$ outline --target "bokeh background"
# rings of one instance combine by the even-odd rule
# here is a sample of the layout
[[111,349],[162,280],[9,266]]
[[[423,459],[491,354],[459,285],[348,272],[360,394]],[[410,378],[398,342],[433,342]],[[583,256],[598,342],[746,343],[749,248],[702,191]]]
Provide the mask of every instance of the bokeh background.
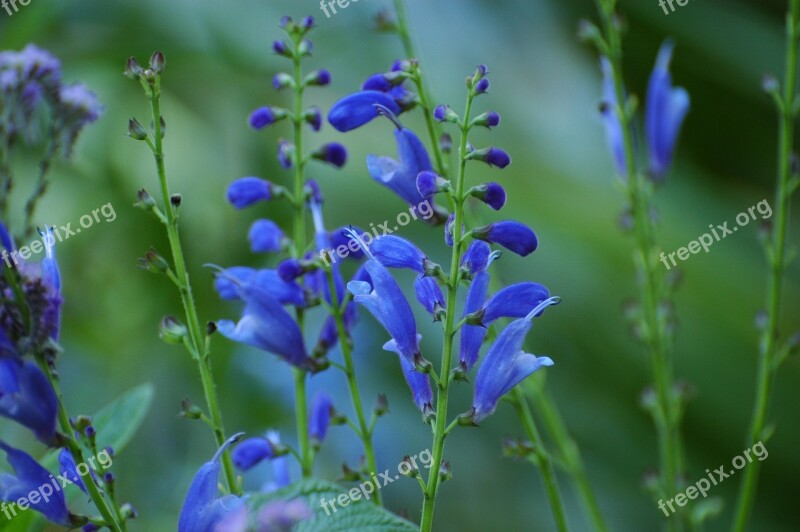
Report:
[[[177,417],[181,398],[203,401],[195,366],[183,350],[158,341],[157,326],[162,315],[181,312],[177,295],[167,280],[136,269],[136,259],[151,245],[168,250],[160,224],[132,206],[138,187],[157,188],[149,150],[124,136],[129,117],[150,120],[139,86],[122,76],[125,59],[132,54],[144,61],[155,48],[167,54],[164,108],[169,127],[166,147],[171,186],[183,195],[182,230],[203,319],[237,316],[238,306],[221,303],[211,289],[212,275],[202,264],[265,265],[271,259],[250,254],[245,234],[253,219],[267,214],[285,222],[288,211],[278,204],[238,213],[224,201],[225,186],[236,177],[256,174],[281,183],[290,178],[275,162],[275,140],[290,133],[283,125],[257,133],[246,126],[246,115],[258,105],[286,103],[288,95],[275,93],[269,80],[286,62],[270,52],[280,15],[316,15],[314,66],[332,70],[333,86],[309,92],[309,102],[326,108],[403,54],[397,38],[372,31],[374,16],[389,0],[363,0],[327,19],[313,0],[199,2],[192,0],[108,0],[34,1],[11,18],[0,11],[0,48],[18,49],[31,41],[61,56],[67,79],[84,81],[96,90],[106,107],[105,116],[82,136],[71,163],[56,166],[52,189],[39,212],[38,223],[67,223],[111,201],[118,219],[95,225],[59,247],[66,297],[61,370],[71,413],[92,413],[126,390],[146,381],[156,385],[155,405],[138,435],[115,461],[121,495],[139,510],[138,530],[171,531],[194,471],[214,452],[206,427]],[[540,235],[541,248],[526,260],[506,254],[498,267],[506,281],[537,280],[562,296],[565,303],[538,321],[527,347],[557,361],[547,372],[548,385],[582,451],[603,511],[613,530],[658,530],[664,519],[642,488],[643,473],[656,464],[656,442],[649,418],[636,403],[649,378],[648,363],[621,316],[624,302],[635,295],[630,239],[618,229],[621,207],[598,116],[599,74],[595,52],[575,39],[578,20],[596,15],[590,0],[408,1],[411,29],[437,102],[462,106],[464,77],[480,62],[491,66],[492,92],[478,103],[503,115],[502,127],[476,139],[508,149],[515,163],[503,172],[475,166],[470,179],[498,179],[510,193],[504,216],[528,221]],[[766,197],[772,203],[776,146],[776,115],[770,100],[759,91],[763,72],[782,72],[784,3],[779,0],[692,2],[666,17],[655,1],[620,1],[630,29],[625,44],[628,89],[642,96],[660,42],[669,35],[678,42],[672,73],[693,99],[673,171],[657,196],[663,248],[672,251]],[[753,396],[756,343],[754,315],[762,305],[766,270],[754,223],[683,264],[684,281],[676,301],[680,319],[675,350],[677,373],[697,387],[684,424],[691,480],[741,454]],[[503,406],[480,430],[460,430],[448,439],[447,454],[455,472],[436,505],[438,530],[554,530],[537,470],[501,455],[501,438],[522,435],[511,408]],[[293,440],[289,369],[271,357],[218,338],[213,355],[227,429],[255,434],[272,426]],[[394,217],[406,207],[392,194],[369,179],[363,161],[368,153],[395,155],[390,125],[379,121],[344,137],[327,125],[311,142],[343,141],[352,155],[345,170],[311,167],[325,192],[328,226],[377,223]],[[770,418],[778,425],[763,469],[752,529],[768,531],[797,530],[800,514],[796,499],[800,483],[800,432],[797,422],[800,363],[795,357],[778,374]],[[367,398],[386,391],[393,413],[380,421],[376,436],[379,469],[394,468],[403,456],[427,449],[431,440],[411,402],[394,356],[380,350],[386,334],[367,316],[356,329],[356,359]],[[355,464],[360,446],[345,428],[334,428],[318,462],[317,474],[335,479],[342,457]],[[421,501],[415,481],[388,485],[382,492],[389,507],[417,519]],[[797,262],[787,271],[785,330],[800,326],[800,268]],[[415,223],[399,233],[418,242],[434,260],[446,260],[440,231]],[[738,482],[735,476],[712,491],[725,500],[724,515],[707,526],[711,531],[727,527]],[[588,529],[568,480],[560,479],[574,531]],[[348,405],[339,374],[314,376],[311,388],[334,390],[343,409]],[[436,361],[439,350],[436,329],[420,314],[424,352]],[[462,385],[450,408],[454,414],[468,408],[470,389]],[[270,476],[266,468],[247,475],[248,486],[255,489]],[[8,422],[1,423],[3,438],[23,438]],[[423,134],[419,113],[403,119]],[[794,217],[790,239],[797,248],[800,226]]]

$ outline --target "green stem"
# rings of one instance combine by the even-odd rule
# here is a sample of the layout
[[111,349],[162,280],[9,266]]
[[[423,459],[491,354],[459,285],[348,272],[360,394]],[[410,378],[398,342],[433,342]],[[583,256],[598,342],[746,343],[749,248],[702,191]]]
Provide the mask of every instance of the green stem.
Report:
[[[295,35],[293,57],[295,88],[295,106],[293,120],[294,142],[297,156],[294,166],[293,193],[293,201],[294,217],[293,221],[294,237],[293,256],[297,259],[302,258],[303,250],[306,239],[305,216],[303,197],[305,158],[303,154],[303,122],[302,118],[304,89],[301,64],[301,58],[297,52],[301,38]],[[308,433],[308,417],[306,391],[306,371],[294,369],[295,383],[295,399],[298,439],[300,448],[301,464],[303,478],[311,478],[313,465],[313,458]],[[296,312],[298,326],[304,331],[304,312],[299,307]]]
[[595,495],[587,476],[581,455],[577,445],[570,436],[563,420],[552,397],[544,387],[543,381],[540,386],[530,387],[534,390],[531,395],[536,409],[541,415],[545,429],[552,439],[567,469],[567,473],[571,476],[585,507],[594,530],[598,532],[605,532],[607,528],[604,521]]
[[[150,93],[150,98],[154,127],[153,151],[163,200],[167,233],[174,265],[175,275],[179,283],[179,289],[190,335],[190,339],[193,350],[193,355],[197,362],[203,388],[217,446],[221,447],[226,441],[216,387],[214,382],[209,351],[205,342],[187,270],[179,232],[177,216],[172,204],[165,167],[163,145],[162,117],[160,109],[160,79],[157,79]],[[239,493],[230,453],[226,451],[221,458],[228,487],[231,493]]]
[[[53,372],[46,362],[37,356],[37,361],[47,377],[58,398],[58,419],[61,436],[63,437],[66,446],[76,464],[85,464],[86,462],[79,444],[74,437],[74,430],[71,425],[69,416],[65,408],[58,379],[54,376]],[[123,532],[123,527],[113,513],[104,497],[98,488],[89,470],[84,474],[80,474],[80,467],[78,472],[95,507],[99,511],[107,526],[115,532]]]
[[[417,66],[413,80],[417,88],[420,105],[423,109],[427,129],[436,161],[437,170],[441,176],[447,177],[449,171],[446,160],[439,149],[439,141],[441,133],[438,125],[433,116],[433,109],[427,88]],[[403,0],[393,0],[397,19],[397,32],[401,39],[407,59],[418,59],[408,28],[407,17]]]
[[461,128],[459,155],[459,167],[455,190],[455,206],[453,228],[453,246],[450,271],[447,288],[447,310],[444,327],[444,335],[442,361],[439,375],[440,381],[437,386],[437,408],[433,439],[433,464],[429,472],[426,492],[424,498],[421,526],[421,532],[429,532],[432,527],[435,500],[439,486],[439,470],[442,460],[447,427],[448,401],[454,334],[456,299],[459,282],[459,269],[462,247],[461,237],[464,218],[464,184],[470,114],[474,95],[470,88]]
[[[631,119],[625,107],[627,99],[622,72],[622,55],[621,38],[614,12],[614,1],[598,0],[598,6],[604,21],[609,49],[609,60],[612,67],[617,104],[617,113],[622,127],[627,177],[626,181],[628,197],[633,214],[638,260],[643,270],[643,283],[641,301],[645,328],[644,333],[651,357],[658,403],[654,418],[659,439],[662,487],[663,496],[671,498],[677,493],[677,478],[681,468],[680,447],[680,438],[677,424],[679,415],[672,393],[673,372],[671,359],[667,353],[666,329],[664,320],[659,309],[662,299],[663,275],[658,265],[653,223],[650,217],[650,204],[646,181],[643,176],[637,173],[633,145]],[[680,524],[677,519],[670,519],[667,524],[671,530],[680,529]]]
[[58,133],[52,129],[49,135],[51,139],[44,157],[40,162],[37,178],[33,191],[25,204],[24,215],[24,236],[29,237],[33,232],[33,218],[38,202],[45,193],[48,186],[48,182],[46,178],[55,157],[59,150]]
[[[372,437],[373,435],[372,428],[368,423],[365,415],[362,401],[356,377],[351,345],[344,321],[343,308],[340,304],[332,270],[327,270],[328,286],[331,297],[332,312],[335,321],[344,363],[344,367],[352,404],[357,418],[357,434],[363,443],[366,460],[369,471],[378,473]],[[373,501],[376,505],[381,506],[379,481],[372,479],[375,490],[373,496]]]
[[512,402],[521,420],[526,433],[533,446],[538,465],[542,475],[542,479],[556,524],[557,529],[561,532],[567,531],[568,529],[564,506],[560,494],[554,468],[548,452],[538,431],[534,419],[527,401],[520,389],[516,387],[512,392]]
[[[776,219],[770,254],[771,266],[768,277],[767,323],[759,352],[755,402],[747,442],[750,447],[764,438],[764,430],[774,376],[776,369],[774,361],[778,348],[780,313],[783,281],[786,264],[786,244],[790,214],[790,200],[789,181],[792,175],[791,160],[796,113],[794,106],[797,84],[797,50],[800,37],[800,0],[790,0],[790,9],[788,20],[784,94],[780,126],[779,169],[776,190]],[[733,530],[739,532],[744,530],[753,506],[760,467],[760,462],[754,462],[747,468],[741,481]]]

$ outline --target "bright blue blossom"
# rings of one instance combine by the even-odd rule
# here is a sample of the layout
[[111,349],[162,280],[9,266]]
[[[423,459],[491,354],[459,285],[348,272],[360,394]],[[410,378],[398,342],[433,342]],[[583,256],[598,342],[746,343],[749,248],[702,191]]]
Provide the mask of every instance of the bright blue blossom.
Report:
[[384,349],[396,352],[399,356],[402,370],[407,383],[412,392],[413,401],[419,410],[429,416],[433,411],[433,393],[429,376],[416,370],[414,366],[396,350],[396,343],[392,340],[384,345]]
[[0,362],[0,415],[13,420],[31,430],[39,441],[47,445],[53,445],[55,440],[58,409],[58,400],[53,388],[44,373],[33,361],[20,359],[16,357],[1,357]]
[[178,532],[216,532],[220,530],[233,531],[230,526],[222,527],[220,523],[230,523],[230,518],[240,523],[243,516],[246,520],[246,508],[242,499],[233,495],[218,496],[218,478],[221,467],[220,460],[227,447],[241,438],[242,434],[237,434],[224,443],[214,456],[211,461],[203,465],[196,475],[190,487],[181,511],[178,526]]
[[253,223],[249,231],[248,236],[251,246],[251,250],[256,253],[263,252],[278,252],[285,248],[285,235],[278,225],[273,221],[266,219],[259,219]]
[[525,339],[532,326],[532,319],[548,306],[558,303],[558,298],[552,298],[543,302],[523,318],[514,321],[502,331],[489,350],[476,376],[472,415],[474,422],[479,423],[494,412],[500,399],[514,387],[543,366],[553,366],[553,361],[547,357],[537,357],[522,350]]
[[657,58],[656,64],[649,81],[647,96],[647,104],[645,118],[645,127],[649,156],[651,176],[657,180],[662,179],[671,164],[675,147],[681,126],[689,110],[690,104],[689,96],[686,90],[682,88],[673,88],[669,67],[674,45],[670,40],[662,45]]
[[521,256],[526,256],[535,251],[538,246],[538,239],[534,231],[522,223],[514,221],[499,221],[483,227],[474,229],[472,233],[475,239],[483,240],[490,243],[496,243],[513,252]]
[[312,403],[308,424],[308,431],[310,439],[317,445],[320,445],[324,440],[331,421],[331,417],[334,411],[333,401],[327,393],[318,391]]
[[257,109],[252,112],[249,118],[249,123],[252,128],[258,130],[271,125],[276,122],[276,115],[271,107],[266,106]]
[[482,324],[488,325],[501,318],[520,318],[525,316],[534,308],[550,297],[548,289],[540,284],[531,282],[524,282],[504,287],[493,295],[482,307]]
[[260,463],[264,460],[271,460],[277,457],[275,448],[279,441],[273,439],[274,432],[270,431],[266,437],[259,437],[249,438],[243,441],[236,446],[232,453],[232,459],[236,467],[242,471],[247,471]]
[[395,114],[399,114],[401,109],[392,97],[385,93],[373,90],[367,90],[352,94],[338,101],[330,110],[328,117],[329,123],[340,132],[346,132],[357,128],[371,121],[379,115],[376,104],[388,109]]
[[[478,360],[480,349],[487,332],[485,327],[468,324],[463,324],[460,335],[459,367],[464,372],[468,372]],[[475,273],[466,298],[464,309],[464,316],[480,310],[486,299],[490,281],[490,274],[483,269]]]
[[505,205],[507,197],[504,188],[497,183],[489,182],[471,189],[470,194],[488,205],[495,210],[500,210]]
[[[73,456],[66,448],[62,448],[58,455],[58,460],[60,467],[60,471],[62,476],[77,485],[83,492],[88,494],[87,488],[77,470],[77,466]],[[94,471],[90,470],[90,474],[95,477]]]
[[421,273],[425,272],[425,265],[430,262],[422,251],[411,242],[403,238],[393,235],[384,235],[374,240],[370,247],[370,251],[377,261],[387,268],[406,268]]
[[230,203],[239,210],[260,201],[269,201],[273,195],[273,186],[270,182],[260,178],[254,177],[246,177],[235,180],[229,187],[227,193],[227,198]]
[[237,284],[237,294],[246,304],[243,314],[238,324],[226,319],[218,321],[217,326],[220,333],[232,340],[253,346],[276,355],[298,368],[309,369],[314,365],[308,356],[302,334],[296,322],[274,297],[253,280]]
[[331,142],[333,143],[327,143],[311,153],[312,158],[316,159],[329,164],[335,167],[340,168],[346,164],[347,158],[347,151],[345,147],[339,143]]
[[[29,493],[36,491],[43,486],[52,485],[53,475],[39,464],[28,454],[11,446],[0,439],[0,447],[6,454],[7,461],[14,471],[14,475],[4,473],[0,474],[0,501],[15,502],[21,498],[27,498]],[[69,528],[73,527],[67,507],[63,490],[52,490],[53,492],[48,498],[40,497],[36,503],[29,499],[30,508],[40,513],[53,523]]]

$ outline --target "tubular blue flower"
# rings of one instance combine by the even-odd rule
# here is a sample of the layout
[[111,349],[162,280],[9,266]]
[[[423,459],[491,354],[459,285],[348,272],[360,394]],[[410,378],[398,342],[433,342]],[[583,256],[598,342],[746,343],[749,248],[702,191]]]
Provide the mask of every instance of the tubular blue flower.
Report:
[[315,159],[329,164],[338,168],[342,168],[347,162],[347,150],[341,143],[332,142],[324,145],[312,152],[311,157]]
[[473,229],[472,234],[475,239],[498,244],[511,251],[521,256],[526,256],[535,251],[538,246],[538,239],[534,231],[522,223],[514,221],[499,221],[484,227]]
[[236,324],[229,320],[221,320],[217,322],[218,331],[229,339],[249,345],[274,354],[296,367],[309,370],[313,365],[307,354],[302,334],[296,322],[275,298],[260,286],[251,281],[237,285],[237,293],[246,305],[241,319]]
[[327,434],[327,431],[330,425],[331,417],[334,410],[333,402],[330,396],[324,392],[318,392],[313,400],[310,414],[308,422],[308,433],[310,438],[316,445],[320,445],[324,440]]
[[282,304],[291,304],[302,308],[307,304],[303,288],[295,282],[287,282],[280,278],[277,271],[273,269],[256,270],[248,267],[233,267],[225,270],[215,280],[215,288],[222,299],[227,300],[235,300],[240,299],[235,281],[242,283],[252,283],[259,286]]
[[547,357],[537,357],[522,350],[525,339],[532,326],[534,316],[548,306],[558,303],[558,298],[552,298],[543,302],[522,319],[516,320],[503,330],[488,352],[477,373],[472,411],[474,423],[479,423],[495,411],[499,400],[514,387],[543,366],[553,366],[553,361]]
[[[60,465],[60,471],[62,476],[77,485],[83,492],[88,494],[87,488],[78,472],[76,463],[71,453],[66,448],[62,448],[58,455],[58,461]],[[93,470],[90,470],[91,477],[96,478]]]
[[601,112],[606,133],[608,146],[611,152],[617,173],[622,177],[626,177],[627,173],[623,131],[618,115],[619,104],[616,92],[613,75],[613,68],[610,61],[604,56],[601,60],[601,69],[603,77],[603,82],[602,86],[603,92],[603,101],[601,105]]
[[483,162],[491,166],[495,166],[501,169],[505,168],[511,164],[511,159],[507,152],[497,147],[486,148],[472,151],[466,156],[470,160],[475,160]]
[[227,199],[236,209],[242,209],[252,205],[260,201],[269,201],[273,195],[273,185],[269,181],[256,177],[245,177],[236,180],[230,185],[227,191]]
[[550,297],[548,289],[542,285],[532,282],[524,282],[505,287],[494,294],[482,307],[482,323],[486,326],[501,318],[520,318],[525,316],[534,308]]
[[216,532],[220,530],[233,531],[229,526],[221,528],[221,523],[230,523],[231,518],[241,523],[242,514],[246,515],[246,509],[242,499],[233,495],[217,497],[217,486],[219,474],[221,468],[220,459],[227,447],[241,438],[242,434],[237,434],[224,443],[211,460],[200,468],[189,489],[181,511],[178,526],[178,532]]
[[461,262],[461,266],[467,269],[471,275],[474,275],[481,271],[483,271],[488,267],[491,251],[490,247],[485,241],[477,240],[472,242],[465,252]]
[[424,253],[411,242],[403,238],[393,235],[384,235],[375,239],[370,246],[370,250],[377,261],[387,268],[407,268],[422,274],[425,270],[425,264],[428,260]]
[[397,114],[402,111],[393,98],[385,93],[373,90],[366,90],[349,95],[335,103],[329,111],[328,120],[331,125],[340,132],[347,132],[362,126],[371,121],[379,115],[376,104],[380,105]]
[[[330,249],[334,250],[342,246],[347,247],[349,252],[346,258],[356,259],[360,259],[364,257],[364,252],[359,245],[359,247],[349,247],[348,244],[352,241],[345,232],[348,227],[341,227],[328,233],[328,236],[330,244]],[[357,227],[350,226],[349,228],[355,231],[363,242],[365,231]],[[352,250],[356,248],[356,252]]]
[[311,126],[314,131],[320,131],[322,124],[322,113],[318,106],[313,106],[304,113],[304,118],[306,122]]
[[27,360],[21,360],[15,357],[11,358],[3,357],[0,361],[0,415],[13,420],[31,430],[39,441],[47,445],[53,445],[55,439],[58,408],[58,400],[53,388],[45,375],[34,362]]
[[402,370],[407,383],[412,392],[413,400],[418,409],[422,412],[432,410],[433,400],[433,394],[429,375],[416,371],[414,364],[407,360],[398,349],[395,341],[391,340],[384,345],[385,350],[394,352],[399,355]]
[[41,233],[45,248],[45,256],[41,263],[41,282],[46,289],[47,305],[43,312],[41,324],[42,332],[54,340],[58,340],[60,330],[62,298],[61,293],[61,280],[59,267],[54,254],[55,240],[52,226]]
[[278,225],[272,221],[267,219],[259,219],[254,222],[249,231],[248,236],[251,246],[251,250],[256,253],[263,252],[278,252],[284,249],[285,235]]
[[241,471],[247,471],[260,463],[264,460],[270,460],[274,459],[276,455],[274,445],[269,437],[255,437],[244,440],[235,447],[231,454],[234,465]]
[[[460,334],[460,343],[459,360],[461,368],[464,372],[468,372],[474,365],[478,359],[481,346],[485,338],[487,331],[485,327],[467,324],[463,324]],[[490,274],[484,270],[480,270],[475,275],[468,291],[464,307],[464,316],[480,310],[486,300],[490,281]]]
[[364,306],[389,333],[395,342],[396,351],[412,365],[421,359],[415,320],[409,304],[397,283],[385,267],[375,259],[371,257],[364,266],[370,277],[373,286],[364,281],[352,281],[346,286],[354,296],[354,301],[358,304]]
[[249,117],[249,124],[253,129],[258,130],[262,129],[275,123],[277,119],[272,107],[265,106],[257,109],[252,112]]
[[494,182],[490,182],[475,187],[470,190],[470,194],[488,205],[495,210],[499,210],[505,205],[507,197],[505,191],[502,186]]
[[438,311],[446,309],[446,304],[444,296],[440,287],[436,280],[431,277],[427,277],[421,274],[416,277],[414,283],[415,293],[417,299],[430,314],[436,316]]
[[53,484],[53,476],[45,468],[40,465],[28,454],[11,446],[0,439],[0,447],[6,454],[7,461],[13,469],[16,476],[8,474],[0,474],[0,501],[9,502],[15,502],[21,498],[28,498],[30,508],[40,513],[50,521],[56,524],[69,528],[73,527],[63,491],[56,490],[48,497],[41,497],[34,503],[32,498],[27,497],[29,493],[38,491],[40,487]]
[[662,45],[657,58],[656,64],[649,81],[645,122],[651,174],[655,180],[661,180],[671,164],[678,136],[683,122],[689,110],[690,104],[689,96],[686,90],[682,88],[673,88],[671,75],[669,70],[674,44],[668,40]]

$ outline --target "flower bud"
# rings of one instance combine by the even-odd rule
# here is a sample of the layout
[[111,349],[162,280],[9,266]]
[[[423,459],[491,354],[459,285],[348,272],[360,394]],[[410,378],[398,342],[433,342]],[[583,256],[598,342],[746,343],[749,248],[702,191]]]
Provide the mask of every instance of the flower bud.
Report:
[[169,265],[165,259],[157,253],[155,249],[151,247],[146,253],[144,257],[138,259],[139,266],[144,269],[153,273],[166,273],[169,269]]
[[379,394],[375,404],[373,408],[373,411],[376,417],[380,417],[387,414],[389,411],[389,405],[387,396],[384,394]]
[[254,110],[249,117],[249,125],[254,129],[258,130],[271,125],[287,117],[287,112],[283,109],[266,106]]
[[277,40],[273,42],[272,48],[275,54],[290,58],[294,55],[291,50],[283,40]]
[[163,341],[169,344],[181,344],[187,336],[188,332],[186,326],[181,323],[178,319],[172,316],[165,316],[160,323],[159,336]]
[[458,124],[460,120],[460,116],[447,105],[440,105],[435,108],[434,113],[434,117],[437,121]]
[[475,95],[479,95],[488,92],[490,87],[490,83],[488,79],[482,79],[475,84],[474,91]]
[[315,86],[326,86],[330,84],[331,80],[331,76],[330,72],[326,69],[320,69],[312,72],[308,74],[304,80],[304,85]]
[[341,169],[346,164],[347,158],[347,151],[345,147],[339,143],[331,142],[320,147],[311,154],[312,158],[326,163]]
[[418,174],[416,183],[419,193],[425,198],[429,198],[434,195],[449,188],[450,188],[450,182],[435,173],[431,171],[423,171]]
[[438,474],[440,483],[450,480],[453,478],[451,467],[449,461],[446,460],[441,463]]
[[182,201],[182,197],[180,194],[176,193],[170,196],[170,203],[173,207],[177,208],[181,206]]
[[297,48],[297,51],[300,57],[311,56],[313,49],[313,43],[307,39],[303,39],[299,44]]
[[289,88],[294,87],[295,82],[292,76],[286,73],[277,73],[273,78],[273,85],[275,89],[279,91],[285,88]]
[[471,188],[468,192],[468,194],[482,201],[495,210],[499,210],[505,205],[507,197],[505,191],[502,186],[497,183],[491,182]]
[[281,139],[278,144],[278,160],[281,166],[286,169],[290,169],[293,166],[296,154],[296,147],[291,143]]
[[126,65],[125,74],[128,77],[132,79],[139,79],[144,72],[144,69],[142,68],[134,57],[130,57],[127,61]]
[[149,136],[146,130],[138,120],[132,117],[129,121],[128,136],[136,140],[143,141]]
[[157,74],[161,73],[163,71],[166,62],[164,54],[160,51],[155,51],[151,57],[150,62],[149,69],[153,72]]
[[313,106],[304,112],[303,117],[306,123],[310,125],[314,131],[320,131],[322,124],[322,115],[320,110],[318,106]]
[[406,455],[398,466],[398,469],[401,474],[409,478],[416,478],[420,476],[419,468],[410,456]]
[[484,162],[490,166],[496,166],[502,170],[511,164],[511,158],[503,149],[493,147],[471,151],[466,157],[467,160],[476,160]]
[[482,126],[490,129],[499,125],[501,120],[501,118],[499,114],[495,112],[487,112],[480,115],[473,120],[472,123],[473,126]]
[[143,187],[137,192],[137,196],[138,202],[134,206],[141,209],[145,210],[149,210],[156,206],[155,200],[152,197]]
[[184,398],[181,402],[181,411],[179,415],[187,419],[199,419],[203,416],[203,412],[200,408],[190,402],[189,398]]

